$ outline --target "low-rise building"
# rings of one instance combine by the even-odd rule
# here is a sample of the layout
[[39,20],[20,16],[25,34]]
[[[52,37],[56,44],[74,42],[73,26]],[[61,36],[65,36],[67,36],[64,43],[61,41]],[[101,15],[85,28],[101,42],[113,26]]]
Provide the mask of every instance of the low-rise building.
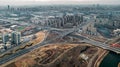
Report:
[[4,44],[0,44],[0,52],[1,52],[5,51]]
[[9,42],[8,41],[6,45],[7,49],[12,47],[11,43]]
[[88,60],[90,58],[85,54],[80,54],[80,57],[85,60]]
[[115,29],[117,30],[113,30],[114,35],[116,36],[120,36],[120,29]]

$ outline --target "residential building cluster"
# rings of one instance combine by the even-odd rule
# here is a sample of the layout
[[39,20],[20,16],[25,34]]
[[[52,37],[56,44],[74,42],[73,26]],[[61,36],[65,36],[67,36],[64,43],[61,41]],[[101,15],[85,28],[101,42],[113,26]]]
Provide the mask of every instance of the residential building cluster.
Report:
[[38,17],[31,19],[32,23],[33,23],[45,26],[53,27],[58,28],[71,27],[76,26],[82,23],[83,21],[83,16],[84,15],[80,14],[67,13],[62,16],[48,16],[44,18],[40,19],[38,18],[40,17],[36,18]]
[[2,38],[2,43],[0,45],[0,52],[1,52],[12,47],[13,46],[15,46],[20,45],[21,41],[21,33],[19,32],[14,31],[10,33],[3,33],[2,36],[1,40]]

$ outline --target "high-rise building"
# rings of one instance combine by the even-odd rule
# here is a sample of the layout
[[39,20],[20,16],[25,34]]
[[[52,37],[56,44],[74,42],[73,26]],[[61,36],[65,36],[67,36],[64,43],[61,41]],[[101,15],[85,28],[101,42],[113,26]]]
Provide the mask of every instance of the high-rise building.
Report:
[[2,35],[2,40],[5,45],[9,40],[9,35],[5,33],[5,34]]
[[12,44],[14,44],[19,45],[21,41],[21,33],[19,32],[12,32],[11,36],[11,40]]
[[10,9],[10,5],[7,6],[8,10]]

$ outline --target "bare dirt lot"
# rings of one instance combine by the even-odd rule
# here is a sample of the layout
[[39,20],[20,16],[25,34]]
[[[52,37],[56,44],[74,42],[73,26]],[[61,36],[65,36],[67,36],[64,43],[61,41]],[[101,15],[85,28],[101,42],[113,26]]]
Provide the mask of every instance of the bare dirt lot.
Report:
[[7,65],[6,67],[87,67],[87,66],[89,62],[90,60],[91,62],[92,57],[98,52],[98,48],[93,46],[91,46],[88,44],[49,44],[45,46],[43,46],[23,56],[19,59]]

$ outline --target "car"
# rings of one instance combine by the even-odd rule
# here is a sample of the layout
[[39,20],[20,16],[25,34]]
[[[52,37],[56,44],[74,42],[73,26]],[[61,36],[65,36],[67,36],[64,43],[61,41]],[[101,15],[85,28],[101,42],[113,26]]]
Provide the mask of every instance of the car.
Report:
[[115,44],[110,45],[113,47],[117,47],[120,48],[120,44],[115,43]]

